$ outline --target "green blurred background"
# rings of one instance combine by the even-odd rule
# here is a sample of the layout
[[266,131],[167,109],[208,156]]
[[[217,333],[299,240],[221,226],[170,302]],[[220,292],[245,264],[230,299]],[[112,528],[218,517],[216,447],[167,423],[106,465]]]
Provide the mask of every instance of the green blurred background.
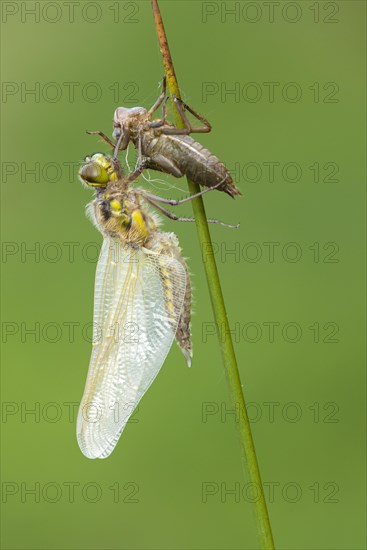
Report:
[[[91,462],[80,453],[75,436],[75,409],[83,390],[89,358],[96,248],[102,238],[83,213],[92,193],[82,188],[76,177],[78,163],[89,153],[108,149],[84,131],[100,129],[109,134],[115,106],[151,105],[157,96],[163,71],[149,2],[100,2],[2,2],[2,192],[3,282],[2,305],[3,336],[2,401],[2,546],[7,549],[253,549],[258,546],[247,480],[243,473],[236,430],[219,351],[195,226],[164,221],[164,229],[176,232],[192,273],[195,299],[193,321],[194,363],[189,371],[176,345],[110,458]],[[235,2],[161,1],[161,7],[183,98],[212,121],[213,133],[198,138],[227,163],[244,195],[235,201],[217,191],[205,197],[208,215],[242,225],[238,231],[213,226],[211,232],[249,410],[277,549],[366,549],[364,532],[365,502],[364,459],[365,408],[364,337],[364,92],[365,2]],[[141,184],[168,197],[184,196],[186,181],[162,176],[166,183]],[[179,211],[190,216],[190,204]]]

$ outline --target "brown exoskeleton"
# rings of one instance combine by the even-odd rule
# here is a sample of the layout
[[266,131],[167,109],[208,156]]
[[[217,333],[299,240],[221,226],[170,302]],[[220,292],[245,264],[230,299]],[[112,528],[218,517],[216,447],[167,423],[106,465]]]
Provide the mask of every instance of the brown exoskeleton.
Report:
[[[127,108],[119,107],[115,110],[113,138],[120,141],[118,149],[125,150],[131,140],[138,152],[138,165],[144,156],[146,168],[170,174],[178,178],[185,175],[193,181],[203,186],[217,188],[233,197],[241,194],[224,164],[206,148],[192,138],[189,134],[194,133],[206,133],[211,131],[211,126],[209,122],[176,96],[172,96],[176,107],[185,125],[185,128],[177,128],[167,121],[166,104],[166,82],[164,78],[161,95],[148,111],[142,107]],[[187,118],[185,110],[189,112],[201,122],[203,126],[193,127]],[[162,105],[162,118],[157,120],[151,120],[152,115]],[[88,132],[99,135],[113,147],[117,145],[101,132]]]

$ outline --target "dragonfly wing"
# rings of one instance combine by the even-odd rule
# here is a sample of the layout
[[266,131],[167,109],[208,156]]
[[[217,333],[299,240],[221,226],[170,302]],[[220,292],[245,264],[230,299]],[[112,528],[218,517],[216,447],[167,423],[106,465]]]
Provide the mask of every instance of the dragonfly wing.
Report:
[[[106,458],[113,450],[127,422],[142,397],[160,370],[174,339],[186,289],[186,272],[181,263],[173,257],[147,253],[142,250],[124,246],[117,239],[105,238],[96,272],[94,317],[95,339],[85,388],[78,415],[77,428],[78,443],[84,455],[90,458]],[[167,307],[167,292],[171,302],[175,307]]]

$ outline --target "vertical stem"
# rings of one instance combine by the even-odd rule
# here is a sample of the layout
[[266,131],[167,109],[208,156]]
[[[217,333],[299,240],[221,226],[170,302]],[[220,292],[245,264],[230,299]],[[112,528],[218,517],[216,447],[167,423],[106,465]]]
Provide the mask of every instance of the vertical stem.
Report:
[[[274,550],[274,545],[266,502],[249,421],[234,349],[228,320],[210,235],[203,200],[199,195],[192,203],[208,286],[221,349],[222,358],[229,386],[231,398],[236,407],[240,409],[240,417],[238,422],[241,445],[249,479],[255,488],[255,503],[258,534],[261,547],[265,550]],[[170,95],[174,94],[180,98],[179,89],[163,23],[157,0],[151,0],[154,18],[167,81],[167,85]],[[200,191],[199,185],[187,179],[191,195]],[[176,126],[181,127],[185,126],[173,102]]]

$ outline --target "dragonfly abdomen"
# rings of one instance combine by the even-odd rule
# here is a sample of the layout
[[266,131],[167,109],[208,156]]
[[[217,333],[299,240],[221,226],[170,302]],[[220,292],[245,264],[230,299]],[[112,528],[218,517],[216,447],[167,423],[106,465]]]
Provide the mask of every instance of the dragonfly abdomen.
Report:
[[142,141],[142,151],[144,155],[151,160],[150,168],[170,173],[176,177],[181,177],[185,175],[195,182],[203,186],[212,187],[223,181],[220,189],[232,196],[240,194],[224,164],[213,154],[209,150],[189,136],[185,135],[181,136],[173,135],[161,135],[159,138],[150,136],[147,131]]

